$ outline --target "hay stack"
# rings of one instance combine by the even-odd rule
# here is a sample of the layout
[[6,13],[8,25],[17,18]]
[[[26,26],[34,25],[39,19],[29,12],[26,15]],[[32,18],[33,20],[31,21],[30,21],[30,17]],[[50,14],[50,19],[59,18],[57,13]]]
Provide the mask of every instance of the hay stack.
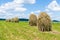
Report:
[[12,22],[19,22],[19,18],[17,17],[13,18],[12,17]]
[[11,22],[11,20],[10,19],[6,19],[6,22]]
[[29,21],[29,25],[32,26],[36,26],[37,24],[37,18],[35,14],[30,14]]
[[6,22],[19,22],[19,18],[17,17],[13,17],[15,18],[7,19],[6,18]]
[[38,17],[38,29],[41,31],[51,31],[51,26],[52,28],[50,16],[45,12],[41,12],[39,16]]

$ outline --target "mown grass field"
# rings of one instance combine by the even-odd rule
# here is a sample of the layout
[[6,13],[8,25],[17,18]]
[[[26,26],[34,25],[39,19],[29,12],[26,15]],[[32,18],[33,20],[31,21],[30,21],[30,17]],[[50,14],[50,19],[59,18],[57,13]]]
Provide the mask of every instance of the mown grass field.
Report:
[[60,23],[52,23],[53,28],[52,26],[53,31],[51,32],[40,32],[36,26],[29,26],[28,22],[26,21],[27,22],[23,21],[24,22],[20,21],[19,23],[14,23],[10,22],[0,21],[0,40],[60,40]]

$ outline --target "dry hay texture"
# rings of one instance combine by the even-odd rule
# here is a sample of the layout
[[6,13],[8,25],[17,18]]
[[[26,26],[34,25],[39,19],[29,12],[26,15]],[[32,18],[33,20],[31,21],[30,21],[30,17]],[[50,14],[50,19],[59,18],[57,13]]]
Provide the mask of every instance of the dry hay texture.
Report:
[[6,22],[19,22],[19,18],[17,17],[13,17],[15,18],[7,19],[6,18]]
[[32,26],[37,26],[37,16],[34,14],[30,14],[29,21],[29,25]]
[[11,19],[11,22],[19,22],[19,18],[17,17],[15,17]]
[[10,19],[6,19],[6,22],[11,22],[11,20]]
[[41,12],[39,16],[38,17],[38,25],[37,25],[39,30],[42,31],[51,31],[52,29],[50,28],[52,28],[50,16],[45,12]]

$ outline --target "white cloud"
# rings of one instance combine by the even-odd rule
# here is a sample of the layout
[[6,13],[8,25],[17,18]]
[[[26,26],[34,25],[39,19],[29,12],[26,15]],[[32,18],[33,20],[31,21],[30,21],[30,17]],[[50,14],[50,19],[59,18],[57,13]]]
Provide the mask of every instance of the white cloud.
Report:
[[[26,8],[23,7],[23,4],[17,4],[17,3],[15,3],[14,1],[13,2],[9,2],[5,4],[0,6],[0,10],[2,10],[2,13],[3,11],[10,10],[10,9],[13,9],[16,10],[16,8],[19,8],[19,10],[16,11],[21,11],[21,12],[26,11]],[[22,10],[22,11],[21,10]]]
[[15,3],[19,4],[24,3],[24,0],[14,0],[14,4]]
[[23,12],[28,9],[24,8],[20,7],[22,8],[17,8],[16,6],[15,11],[19,11]]
[[34,12],[31,12],[31,14],[34,14]]
[[57,2],[56,0],[53,0],[48,6],[47,8],[53,11],[60,11],[60,6]]
[[26,2],[30,4],[33,4],[37,1],[35,0],[26,0]]
[[[5,14],[7,18],[7,14],[8,16],[11,16],[11,17],[14,16],[13,14],[16,13],[16,15],[19,13],[21,14],[22,13],[22,14],[29,9],[26,8],[24,7],[25,5],[24,4],[34,4],[36,2],[36,0],[13,0],[12,2],[8,2],[8,3],[3,4],[0,6],[0,14],[2,13],[3,14],[3,13],[7,13]],[[10,15],[10,14],[12,14]],[[20,12],[21,12],[21,13]],[[9,15],[8,14],[9,14]],[[12,15],[12,16],[11,16]],[[21,15],[20,16],[21,16]],[[1,17],[1,16],[0,17]]]
[[45,9],[46,13],[47,12],[51,11],[49,9]]
[[36,10],[35,13],[40,13],[41,11],[40,10]]
[[38,14],[42,11],[39,10],[35,10],[37,11],[32,11],[31,14],[35,14],[38,18]]
[[39,10],[35,10],[37,11],[33,11],[30,13],[40,13],[42,11]]
[[14,0],[15,3],[21,3],[19,4],[24,3],[33,4],[37,1],[35,0]]

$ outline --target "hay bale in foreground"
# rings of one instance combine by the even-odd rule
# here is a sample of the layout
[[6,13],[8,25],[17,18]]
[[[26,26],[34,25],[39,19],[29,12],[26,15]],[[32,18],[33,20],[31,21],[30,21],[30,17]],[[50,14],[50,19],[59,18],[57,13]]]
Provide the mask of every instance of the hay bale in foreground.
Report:
[[51,31],[52,29],[50,28],[52,28],[50,16],[45,12],[41,12],[39,16],[38,17],[38,23],[37,21],[38,25],[38,29],[41,31]]

